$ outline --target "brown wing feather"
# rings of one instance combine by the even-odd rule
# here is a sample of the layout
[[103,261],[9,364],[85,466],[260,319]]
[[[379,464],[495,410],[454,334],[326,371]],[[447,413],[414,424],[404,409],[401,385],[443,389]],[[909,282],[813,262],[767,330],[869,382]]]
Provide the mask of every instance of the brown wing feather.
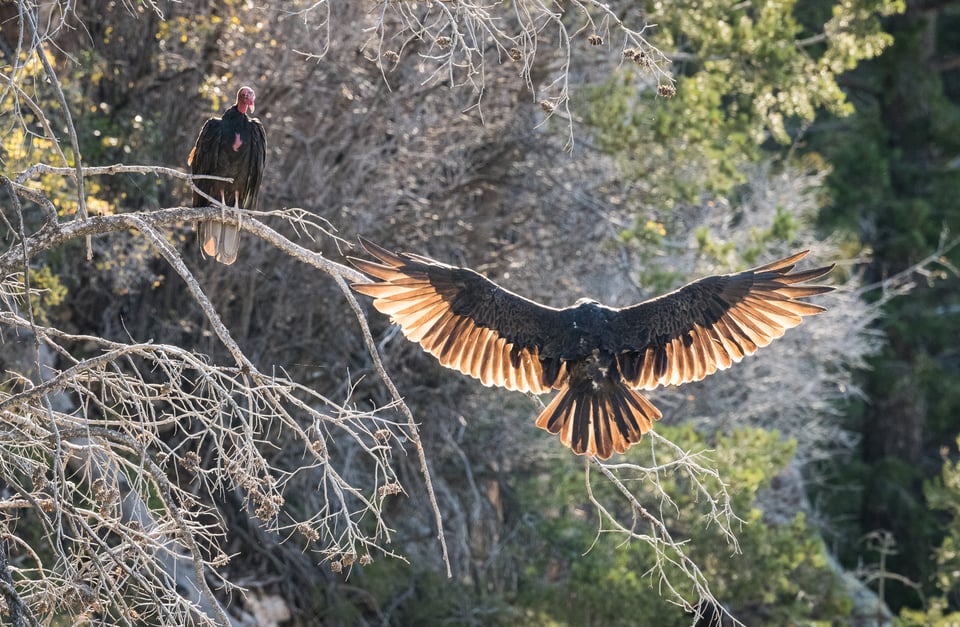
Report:
[[399,326],[407,338],[418,343],[444,365],[480,380],[484,385],[540,394],[550,391],[558,381],[543,377],[539,350],[550,340],[542,335],[557,327],[556,318],[562,316],[561,311],[546,307],[512,293],[472,270],[452,267],[423,257],[409,254],[395,254],[362,239],[363,248],[379,262],[350,258],[351,264],[380,282],[353,284],[355,291],[374,297],[374,306]]
[[653,389],[662,385],[676,385],[701,379],[740,360],[784,334],[787,329],[799,325],[803,317],[823,312],[825,308],[795,299],[829,292],[833,287],[816,285],[794,285],[822,277],[834,267],[829,266],[791,273],[795,264],[808,253],[804,251],[772,263],[739,273],[705,278],[687,285],[673,292],[621,310],[611,329],[611,335],[619,340],[619,361],[624,378],[630,386],[642,389]]
[[254,118],[249,120],[249,127],[251,145],[249,161],[247,165],[246,179],[243,183],[243,197],[241,201],[241,207],[254,210],[258,210],[260,188],[265,164],[267,143],[264,129],[259,119]]
[[[222,141],[222,126],[220,118],[210,118],[204,124],[191,151],[187,162],[193,174],[204,175],[216,175]],[[210,179],[197,179],[194,183],[201,191],[216,198],[217,192],[217,182]],[[193,197],[193,207],[203,207],[211,204],[207,199],[194,192]]]

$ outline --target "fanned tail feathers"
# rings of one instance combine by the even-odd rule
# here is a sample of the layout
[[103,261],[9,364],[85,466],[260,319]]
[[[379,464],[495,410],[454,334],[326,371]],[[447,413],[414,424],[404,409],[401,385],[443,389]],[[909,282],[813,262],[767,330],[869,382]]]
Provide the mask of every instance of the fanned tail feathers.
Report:
[[578,454],[595,455],[602,459],[607,459],[614,453],[624,453],[629,446],[641,440],[643,435],[652,429],[652,421],[661,419],[662,413],[641,394],[623,385],[594,388],[590,386],[564,386],[537,419],[537,426],[559,436],[562,443]]

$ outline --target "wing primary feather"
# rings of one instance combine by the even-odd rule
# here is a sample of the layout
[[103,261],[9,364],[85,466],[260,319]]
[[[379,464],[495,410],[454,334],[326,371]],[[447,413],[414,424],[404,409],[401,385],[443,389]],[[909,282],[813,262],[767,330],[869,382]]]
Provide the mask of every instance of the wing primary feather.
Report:
[[693,364],[691,359],[692,355],[688,350],[682,336],[673,340],[674,353],[678,362],[677,370],[680,377],[674,383],[678,385],[683,382],[692,379],[693,373]]
[[544,385],[554,387],[562,379],[561,372],[563,369],[563,364],[558,357],[548,357],[546,360],[541,362],[542,368],[542,381]]
[[536,349],[522,349],[519,354],[518,379],[522,387],[520,389],[538,394],[549,391],[549,388],[545,388],[540,381],[540,376],[536,366],[537,361],[536,356]]
[[519,367],[514,366],[510,345],[505,343],[502,350],[501,361],[504,370],[506,386],[509,389],[516,390],[523,389],[518,377],[520,373]]
[[439,348],[439,356],[442,364],[449,367],[453,367],[455,354],[457,358],[456,361],[459,361],[459,352],[462,348],[462,342],[465,331],[465,327],[470,324],[469,320],[458,316],[449,331],[447,337]]
[[451,313],[448,305],[444,300],[430,303],[420,307],[408,308],[404,308],[409,313],[389,313],[391,303],[382,301],[375,301],[374,306],[383,313],[391,316],[396,322],[402,326],[411,326],[424,324],[442,314],[447,313]]
[[791,285],[779,280],[771,280],[767,281],[759,281],[755,283],[756,287],[770,293],[774,293],[781,297],[781,299],[795,302],[794,299],[819,295],[833,291],[835,287],[824,285]]
[[681,365],[677,359],[674,340],[664,345],[664,351],[666,362],[666,374],[662,382],[671,385],[675,384],[680,378],[680,373],[679,369]]
[[[383,280],[388,281],[400,274],[393,269],[393,266],[386,266],[382,264],[358,258],[348,256],[347,259],[352,265],[365,274]],[[369,284],[359,283],[354,286],[373,285],[379,285],[375,283]]]
[[422,344],[424,338],[434,327],[437,321],[443,316],[450,312],[444,307],[438,305],[413,317],[409,317],[396,320],[409,340]]
[[454,314],[454,321],[448,330],[446,338],[440,338],[444,341],[439,346],[440,353],[444,358],[449,360],[452,351],[456,347],[461,346],[462,339],[468,327],[472,323],[467,319]]
[[759,347],[765,346],[769,343],[770,339],[759,326],[760,323],[743,308],[733,308],[727,312],[727,317],[737,324],[741,340],[748,340],[750,344],[746,347],[749,352],[744,354],[752,354]]
[[389,266],[398,267],[404,265],[403,259],[397,255],[365,238],[361,236],[359,239],[361,245],[365,251]]
[[[781,336],[784,330],[796,326],[800,322],[795,322],[793,318],[773,312],[762,306],[755,303],[745,303],[745,306],[737,312],[752,319],[761,331],[771,340]],[[762,344],[765,345],[769,343],[769,341]]]
[[657,349],[654,347],[650,347],[645,350],[640,380],[644,382],[643,387],[648,388],[656,387],[657,381],[656,367],[657,355]]
[[397,285],[396,283],[390,282],[391,283],[367,284],[361,284],[361,286],[366,286],[370,285],[383,286],[382,290],[373,290],[367,289],[366,292],[379,291],[376,295],[377,298],[398,302],[405,301],[413,303],[426,300],[432,297],[438,297],[445,298],[447,297],[431,285],[420,282],[416,284],[404,285]]
[[716,360],[714,343],[708,334],[705,328],[699,325],[694,325],[695,346],[698,366],[697,380],[701,380],[708,375],[716,371]]
[[654,377],[659,380],[663,379],[667,372],[669,365],[669,360],[668,360],[665,346],[655,346],[654,367]]
[[717,371],[728,368],[732,362],[731,358],[722,341],[708,330],[704,330],[704,346],[706,351],[709,351],[708,366],[703,375],[704,377]]
[[552,386],[544,384],[541,364],[536,351],[529,355],[527,362],[529,371],[528,376],[531,382],[531,389],[540,393],[545,393],[551,390]]
[[483,344],[483,349],[479,357],[481,371],[483,375],[481,381],[488,386],[493,385],[494,377],[493,360],[492,356],[495,349],[495,336],[491,333]]
[[475,377],[480,378],[480,365],[477,357],[479,349],[482,353],[482,347],[486,340],[487,330],[480,327],[474,327],[465,339],[466,345],[461,358],[461,365]]
[[412,304],[430,299],[435,297],[439,297],[446,301],[450,301],[450,296],[442,292],[432,285],[421,283],[419,285],[397,286],[393,283],[385,284],[392,286],[394,293],[384,293],[379,296],[380,299],[398,303],[403,302],[408,302]]
[[[528,365],[530,360],[529,354],[526,349],[517,350],[517,347],[511,344],[510,349],[511,365],[516,371],[516,376],[520,389],[535,391],[541,388],[530,378]],[[513,363],[515,351],[517,356],[517,361],[515,367]]]
[[731,359],[735,362],[739,362],[748,352],[741,343],[744,339],[749,340],[740,329],[735,320],[731,316],[727,315],[716,322],[712,327],[716,334],[716,339],[722,348],[721,355],[726,363],[725,368],[731,366]]
[[493,375],[493,384],[502,387],[507,387],[507,381],[506,372],[503,366],[503,338],[499,337],[490,345],[491,352],[490,354],[491,368]]
[[459,337],[459,349],[455,354],[455,367],[462,372],[475,376],[472,364],[472,353],[477,340],[477,336],[482,330],[475,325],[467,325]]
[[394,318],[410,317],[415,319],[416,314],[420,313],[439,304],[445,304],[445,300],[441,296],[434,294],[422,300],[386,299],[381,299],[376,307],[383,313]]
[[507,348],[507,343],[501,336],[497,341],[497,350],[496,354],[499,368],[500,386],[510,389],[517,389],[510,384],[512,369],[509,356],[509,351]]
[[[378,299],[394,298],[399,297],[409,298],[412,290],[407,286],[396,286],[391,283],[384,282],[380,283],[355,283],[351,284],[352,289],[362,294]],[[412,296],[416,297],[416,293]]]
[[426,350],[431,343],[427,336],[436,329],[436,325],[443,316],[447,314],[446,310],[441,310],[428,318],[419,320],[415,323],[408,324],[401,321],[400,323],[401,329],[408,340],[418,343]]
[[743,299],[743,303],[750,306],[755,311],[761,312],[768,317],[776,321],[781,320],[788,323],[798,324],[802,321],[802,317],[785,308],[775,301],[761,296],[748,295]]
[[478,328],[477,332],[471,336],[473,340],[464,355],[464,360],[468,362],[470,371],[477,379],[482,379],[482,374],[483,366],[482,357],[485,345],[488,341],[488,332],[486,329]]
[[501,350],[499,346],[499,338],[497,338],[490,343],[486,358],[489,362],[489,369],[491,381],[491,385],[498,386],[503,386],[502,374],[500,360]]
[[447,309],[431,326],[429,330],[421,340],[421,344],[432,353],[439,356],[438,350],[446,341],[455,325],[460,319],[457,315]]
[[768,339],[762,345],[764,346],[774,339],[782,336],[786,329],[796,326],[800,322],[794,322],[794,318],[781,315],[771,311],[760,304],[756,303],[745,303],[746,306],[738,309],[737,312],[747,317],[751,318],[761,331]]
[[405,294],[396,295],[388,297],[381,297],[374,301],[374,306],[378,311],[395,319],[403,317],[412,319],[416,319],[418,315],[439,304],[446,304],[445,300],[438,294],[431,292],[418,297],[409,297]]
[[819,278],[830,272],[835,268],[835,264],[789,274],[783,274],[777,277],[777,281],[788,284],[802,283]]
[[797,262],[809,254],[810,250],[804,250],[787,257],[772,262],[765,265],[754,268],[753,272],[758,274],[764,272],[769,272],[778,271],[779,273],[786,274],[792,269]]
[[728,321],[728,327],[731,332],[731,336],[725,338],[736,344],[739,354],[730,354],[734,362],[739,362],[745,357],[754,353],[761,347],[767,344],[763,343],[761,338],[755,341],[753,331],[748,328],[745,329],[738,320],[731,315]]

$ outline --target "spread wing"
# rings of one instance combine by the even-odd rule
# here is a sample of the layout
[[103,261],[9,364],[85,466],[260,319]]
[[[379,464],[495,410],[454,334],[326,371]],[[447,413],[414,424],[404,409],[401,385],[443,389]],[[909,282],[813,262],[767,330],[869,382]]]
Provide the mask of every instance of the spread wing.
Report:
[[[205,122],[191,151],[187,163],[191,166],[193,174],[210,175],[217,175],[220,148],[222,144],[222,121],[217,118],[210,118]],[[209,195],[215,197],[214,188],[217,182],[207,179],[194,180],[195,185]],[[198,207],[209,206],[211,202],[194,192],[193,197],[193,206]]]
[[742,359],[784,334],[785,330],[800,325],[803,316],[821,313],[825,308],[796,299],[832,291],[833,287],[816,285],[798,285],[822,276],[832,270],[833,265],[791,273],[796,262],[809,252],[804,251],[775,262],[739,273],[704,278],[667,294],[621,310],[612,323],[609,337],[620,344],[616,347],[622,376],[633,388],[652,389],[662,385],[674,385],[699,380]]
[[540,394],[547,392],[564,378],[564,369],[558,359],[545,360],[548,365],[545,369],[540,358],[543,350],[557,341],[552,335],[564,327],[565,311],[544,306],[509,291],[470,269],[453,267],[418,255],[392,253],[361,238],[365,251],[378,259],[380,263],[350,258],[351,263],[378,282],[353,284],[353,289],[374,298],[374,307],[398,324],[406,337],[437,357],[442,365],[479,379],[484,385]]

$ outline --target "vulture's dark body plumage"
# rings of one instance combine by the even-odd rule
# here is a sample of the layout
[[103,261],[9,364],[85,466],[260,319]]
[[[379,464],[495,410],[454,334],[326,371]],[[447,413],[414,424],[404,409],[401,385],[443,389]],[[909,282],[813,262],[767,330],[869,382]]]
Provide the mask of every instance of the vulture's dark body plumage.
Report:
[[374,306],[400,326],[406,336],[439,359],[441,364],[478,379],[485,385],[538,394],[560,390],[537,419],[537,425],[556,435],[577,454],[595,455],[605,459],[639,441],[662,413],[637,391],[697,381],[736,362],[784,334],[785,330],[800,324],[803,316],[819,313],[825,309],[796,299],[831,291],[831,286],[798,285],[825,275],[833,266],[791,272],[807,251],[744,272],[703,278],[662,296],[629,307],[613,308],[589,300],[561,309],[545,306],[506,290],[473,270],[447,265],[425,257],[405,253],[395,254],[365,241],[364,248],[379,261],[350,260],[376,282],[353,284],[356,291],[374,297]]
[[[231,178],[233,182],[205,179],[194,180],[196,186],[206,194],[238,209],[257,209],[266,152],[266,141],[263,127],[258,119],[249,117],[254,109],[254,91],[247,86],[238,91],[236,104],[228,109],[221,117],[207,119],[188,158],[193,174],[212,175]],[[238,226],[212,220],[199,223],[199,235],[204,253],[225,264],[231,264],[237,259],[240,232]],[[195,191],[192,204],[196,207],[211,206],[211,202]]]

